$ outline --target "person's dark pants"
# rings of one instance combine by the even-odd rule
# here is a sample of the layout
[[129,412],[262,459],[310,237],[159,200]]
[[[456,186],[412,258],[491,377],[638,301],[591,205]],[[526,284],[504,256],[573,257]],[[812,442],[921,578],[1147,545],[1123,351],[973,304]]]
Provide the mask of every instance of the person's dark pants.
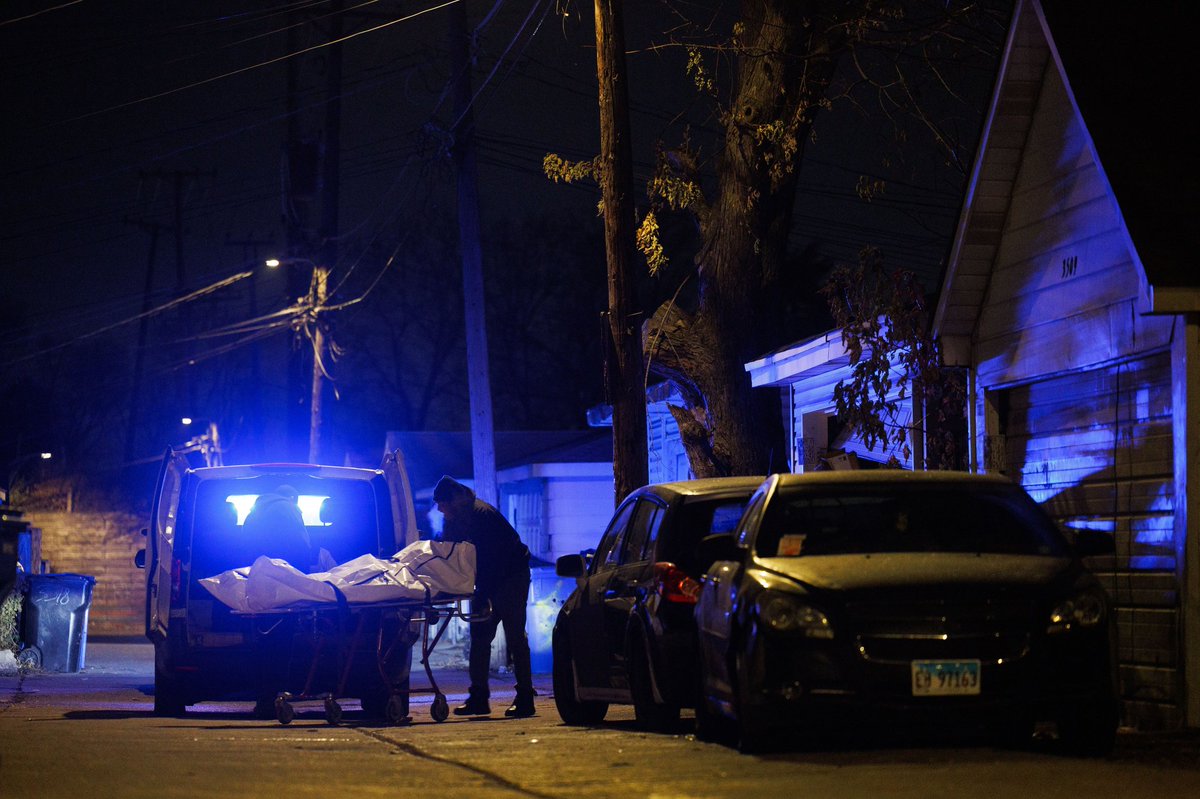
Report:
[[527,574],[516,576],[498,586],[491,598],[491,615],[487,620],[471,623],[469,656],[470,696],[486,699],[490,696],[489,680],[491,645],[499,625],[503,625],[504,634],[513,666],[518,696],[533,696],[530,650],[525,629],[530,578]]

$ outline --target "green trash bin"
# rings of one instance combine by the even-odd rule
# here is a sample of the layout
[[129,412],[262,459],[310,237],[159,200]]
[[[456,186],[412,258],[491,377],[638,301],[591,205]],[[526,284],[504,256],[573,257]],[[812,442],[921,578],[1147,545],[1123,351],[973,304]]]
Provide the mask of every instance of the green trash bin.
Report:
[[77,672],[85,666],[87,623],[95,577],[75,574],[36,574],[25,577],[28,591],[23,610],[23,648],[17,653],[18,662],[55,672]]

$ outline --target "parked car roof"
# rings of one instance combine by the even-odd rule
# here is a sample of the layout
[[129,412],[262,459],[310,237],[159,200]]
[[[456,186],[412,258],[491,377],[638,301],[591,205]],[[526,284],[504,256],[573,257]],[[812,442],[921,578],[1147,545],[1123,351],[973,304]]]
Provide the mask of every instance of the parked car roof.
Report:
[[747,489],[756,489],[766,478],[765,474],[757,476],[746,476],[711,478],[701,478],[692,480],[661,483],[645,486],[644,489],[665,497],[673,495],[685,497],[692,496],[706,496],[728,492],[739,493]]
[[904,482],[911,482],[972,485],[986,484],[997,485],[1015,485],[1011,479],[1001,475],[946,471],[911,471],[895,469],[826,471],[818,472],[780,474],[779,484],[789,486],[808,484],[850,484]]

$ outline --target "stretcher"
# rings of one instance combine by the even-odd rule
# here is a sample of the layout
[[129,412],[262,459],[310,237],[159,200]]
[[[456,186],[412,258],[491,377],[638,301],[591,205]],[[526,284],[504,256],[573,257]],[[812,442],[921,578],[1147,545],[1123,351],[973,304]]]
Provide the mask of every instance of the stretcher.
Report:
[[[253,622],[255,644],[262,649],[264,661],[286,649],[289,666],[299,666],[306,672],[299,691],[280,690],[274,695],[274,716],[283,725],[294,720],[297,702],[323,702],[326,722],[334,726],[342,720],[341,698],[360,698],[364,710],[393,724],[409,723],[409,697],[415,693],[433,693],[430,715],[438,723],[449,716],[448,700],[438,687],[429,659],[452,619],[459,618],[469,622],[484,621],[490,614],[490,607],[466,607],[467,596],[439,596],[422,600],[407,599],[368,603],[347,603],[339,592],[338,603],[308,603],[270,611],[235,612]],[[414,689],[410,686],[411,654],[415,643],[420,642],[420,660],[430,687]]]

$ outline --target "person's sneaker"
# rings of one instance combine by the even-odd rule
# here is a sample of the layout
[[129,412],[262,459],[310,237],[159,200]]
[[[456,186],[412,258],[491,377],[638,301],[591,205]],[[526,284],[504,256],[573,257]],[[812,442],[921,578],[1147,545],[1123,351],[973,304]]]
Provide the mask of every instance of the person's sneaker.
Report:
[[523,718],[535,715],[535,708],[532,696],[518,696],[510,706],[505,711],[505,716],[512,718]]
[[478,697],[468,697],[467,701],[453,709],[454,715],[461,716],[466,716],[489,715],[491,711],[489,703],[487,699]]

